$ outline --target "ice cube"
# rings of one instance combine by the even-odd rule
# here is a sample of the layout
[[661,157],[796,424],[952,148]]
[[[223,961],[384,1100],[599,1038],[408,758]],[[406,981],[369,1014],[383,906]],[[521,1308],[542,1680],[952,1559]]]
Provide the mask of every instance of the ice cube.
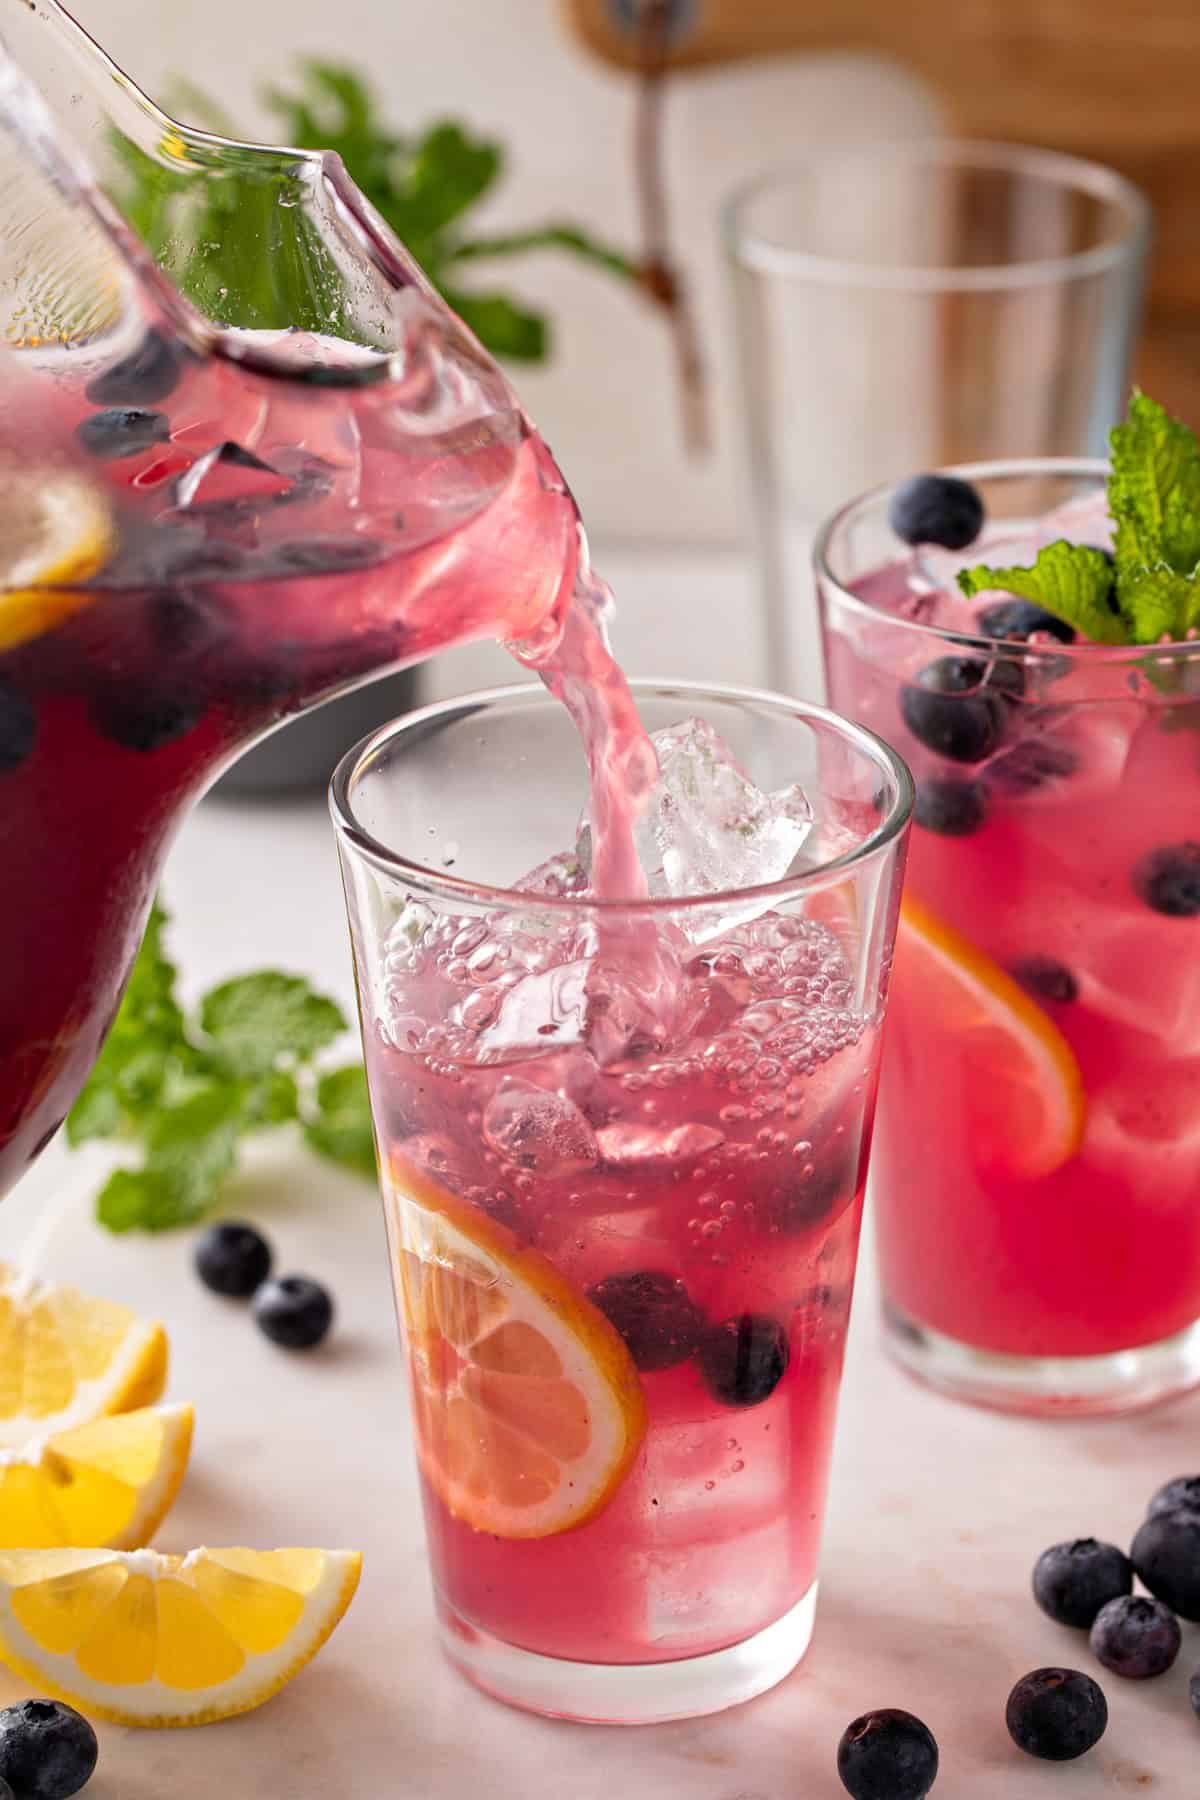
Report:
[[[637,826],[637,848],[652,897],[706,896],[771,883],[786,877],[812,828],[812,808],[798,784],[766,794],[753,784],[717,732],[703,720],[690,719],[655,733],[652,740],[659,760],[659,778]],[[691,941],[702,943],[741,918],[754,917],[765,908],[760,904],[747,908],[734,905],[688,923]],[[586,867],[590,850],[590,826],[585,819],[576,848]]]
[[510,1079],[495,1091],[484,1113],[481,1127],[488,1144],[501,1156],[541,1176],[566,1175],[589,1169],[598,1162],[600,1154],[595,1134],[581,1110],[566,1096],[522,1080]]

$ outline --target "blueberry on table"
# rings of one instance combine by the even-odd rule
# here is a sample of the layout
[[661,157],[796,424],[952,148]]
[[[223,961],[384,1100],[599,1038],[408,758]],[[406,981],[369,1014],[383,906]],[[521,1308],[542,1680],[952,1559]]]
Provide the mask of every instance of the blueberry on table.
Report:
[[299,1275],[267,1280],[257,1290],[252,1305],[254,1319],[261,1331],[274,1343],[284,1348],[297,1350],[313,1348],[326,1337],[333,1320],[333,1302],[327,1290],[314,1280]]
[[1111,1600],[1102,1607],[1091,1628],[1090,1645],[1093,1653],[1105,1668],[1126,1679],[1141,1680],[1154,1678],[1171,1668],[1179,1653],[1182,1637],[1179,1621],[1171,1610],[1159,1600],[1125,1594]]
[[[1069,967],[1056,959],[1041,955],[1031,955],[1016,962],[1011,968],[1012,976],[1026,991],[1039,1000],[1063,1004],[1073,1003],[1078,997],[1079,990],[1077,978]],[[1080,1540],[1089,1544],[1095,1540]]]
[[698,1345],[705,1319],[680,1279],[661,1271],[641,1271],[609,1275],[588,1289],[588,1297],[606,1317],[624,1341],[638,1370],[651,1373],[675,1366],[690,1358]]
[[190,731],[202,715],[202,709],[190,701],[165,695],[155,695],[132,689],[114,690],[94,696],[90,709],[92,723],[103,738],[126,749],[142,753],[153,752]]
[[154,445],[169,440],[170,428],[166,414],[142,408],[110,408],[86,417],[76,428],[76,434],[83,447],[91,454],[101,460],[117,460],[139,454]]
[[1008,718],[1004,692],[989,683],[990,664],[976,658],[949,656],[936,661],[920,671],[915,682],[900,686],[899,708],[906,727],[922,745],[951,760],[968,764],[978,763],[995,752],[1004,735]]
[[1016,1745],[1031,1756],[1050,1761],[1071,1761],[1083,1755],[1099,1741],[1108,1725],[1108,1710],[1104,1694],[1096,1682],[1080,1671],[1053,1667],[1037,1669],[1022,1677],[1011,1690],[1006,1709],[1006,1725]]
[[1180,844],[1157,849],[1144,856],[1133,871],[1133,886],[1140,899],[1156,911],[1170,917],[1186,918],[1200,915],[1200,841],[1186,841]]
[[852,1800],[925,1800],[938,1774],[939,1756],[936,1740],[926,1725],[910,1713],[897,1709],[881,1709],[864,1714],[847,1727],[839,1743],[837,1757],[838,1774]]
[[1129,1559],[1118,1547],[1088,1538],[1053,1545],[1039,1556],[1033,1572],[1033,1594],[1041,1610],[1058,1623],[1077,1629],[1090,1629],[1099,1612],[1111,1601],[1132,1594],[1133,1568]]
[[788,1339],[782,1326],[771,1316],[747,1312],[727,1319],[709,1329],[700,1344],[699,1361],[704,1380],[715,1399],[728,1406],[752,1407],[766,1400],[782,1380],[789,1361]]
[[1162,1513],[1180,1510],[1192,1510],[1200,1513],[1200,1474],[1174,1478],[1163,1485],[1152,1497],[1147,1509],[1147,1517],[1154,1517]]
[[1076,638],[1076,632],[1071,625],[1031,601],[1016,598],[990,605],[977,615],[977,625],[990,636],[1007,641],[1026,641],[1035,633],[1042,632],[1052,636],[1063,644],[1072,644]]
[[0,1711],[0,1776],[20,1800],[67,1800],[87,1785],[98,1760],[98,1740],[90,1723],[73,1708],[54,1700],[30,1699]]
[[269,1275],[272,1258],[270,1248],[265,1238],[250,1224],[238,1221],[222,1221],[208,1228],[197,1242],[194,1253],[194,1263],[201,1280],[213,1291],[228,1297],[246,1298],[252,1295]]
[[1200,1512],[1181,1509],[1157,1514],[1142,1525],[1133,1541],[1131,1557],[1135,1571],[1145,1587],[1175,1613],[1189,1621],[1200,1622]]
[[913,818],[918,826],[940,835],[962,837],[971,835],[981,828],[986,818],[988,809],[986,793],[981,783],[950,778],[930,778],[917,783]]
[[1196,1715],[1200,1718],[1200,1668],[1191,1675],[1189,1682],[1189,1697],[1192,1708]]
[[8,773],[19,767],[32,752],[37,732],[36,712],[30,700],[9,681],[0,677],[0,774]]
[[896,487],[891,499],[888,516],[892,530],[908,545],[936,545],[952,550],[964,549],[977,538],[984,524],[985,510],[981,496],[969,482],[953,476],[923,473]]
[[180,378],[183,352],[155,329],[150,329],[132,352],[93,378],[84,391],[90,403],[103,407],[149,405],[163,399],[174,390]]

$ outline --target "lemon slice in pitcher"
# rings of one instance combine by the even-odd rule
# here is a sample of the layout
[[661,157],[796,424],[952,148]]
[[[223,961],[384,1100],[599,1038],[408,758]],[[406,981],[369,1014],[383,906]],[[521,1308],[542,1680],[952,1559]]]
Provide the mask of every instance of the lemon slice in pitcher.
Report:
[[0,653],[50,630],[88,603],[90,593],[82,587],[105,563],[115,542],[112,516],[103,495],[83,478],[62,470],[24,471],[0,468]]

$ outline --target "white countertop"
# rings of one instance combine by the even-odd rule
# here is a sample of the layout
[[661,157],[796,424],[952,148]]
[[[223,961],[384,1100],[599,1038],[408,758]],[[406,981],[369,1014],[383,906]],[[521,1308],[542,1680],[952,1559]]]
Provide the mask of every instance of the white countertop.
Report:
[[[1002,1724],[1006,1693],[1019,1674],[1046,1662],[1091,1667],[1085,1642],[1041,1617],[1027,1592],[1034,1557],[1051,1541],[1090,1533],[1127,1543],[1158,1483],[1200,1465],[1200,1399],[1117,1423],[1042,1424],[974,1412],[922,1392],[886,1362],[877,1348],[869,1251],[855,1309],[829,1512],[816,1636],[806,1664],[769,1696],[709,1720],[628,1731],[566,1726],[518,1714],[476,1693],[443,1663],[434,1648],[402,1377],[377,1205],[370,1187],[317,1164],[282,1138],[230,1187],[229,1210],[250,1212],[274,1238],[281,1263],[328,1280],[341,1308],[335,1336],[313,1357],[290,1357],[264,1342],[240,1310],[209,1295],[190,1272],[188,1236],[110,1238],[88,1220],[88,1189],[96,1164],[53,1147],[0,1214],[0,1255],[10,1253],[50,1200],[70,1197],[47,1259],[54,1274],[166,1320],[173,1344],[170,1396],[197,1404],[197,1445],[182,1496],[158,1541],[168,1548],[235,1543],[356,1545],[365,1551],[364,1582],[350,1615],[317,1661],[272,1703],[243,1720],[190,1732],[136,1733],[101,1726],[102,1759],[89,1800],[524,1800],[838,1800],[835,1743],[848,1720],[870,1706],[905,1706],[925,1718],[941,1742],[944,1800],[1077,1800],[1130,1792],[1181,1800],[1197,1792],[1200,1728],[1187,1707],[1186,1675],[1200,1659],[1200,1632],[1189,1627],[1177,1669],[1145,1688],[1103,1677],[1112,1715],[1107,1738],[1086,1760],[1067,1767],[1031,1763],[1011,1746]],[[266,964],[299,969],[351,1004],[351,974],[333,844],[321,801],[276,805],[207,801],[187,825],[169,862],[164,895],[176,918],[171,942],[192,991],[226,974]],[[645,622],[630,661],[658,672],[754,679],[753,608],[744,571],[735,562],[607,557]],[[699,660],[720,611],[744,613],[727,666],[715,669]],[[437,671],[438,691],[490,676],[487,655]],[[656,654],[671,621],[691,659]],[[22,1693],[0,1673],[0,1705]]]

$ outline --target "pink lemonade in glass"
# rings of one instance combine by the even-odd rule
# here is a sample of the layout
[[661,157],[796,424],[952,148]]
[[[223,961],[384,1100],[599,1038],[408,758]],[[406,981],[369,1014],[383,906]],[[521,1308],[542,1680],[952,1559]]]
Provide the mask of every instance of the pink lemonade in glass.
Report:
[[828,526],[818,562],[831,702],[887,738],[911,764],[917,785],[908,881],[890,1008],[875,1169],[879,1249],[890,1342],[898,1357],[925,1378],[965,1397],[1028,1410],[1117,1411],[1192,1385],[1200,1373],[1200,644],[1160,652],[1086,644],[998,592],[965,600],[953,577],[966,563],[1024,564],[1056,537],[1103,547],[1110,541],[1101,468],[1036,463],[973,471],[991,523],[965,551],[907,550],[887,529],[887,494],[868,495]]
[[[702,727],[677,723],[691,706],[756,757],[771,786],[799,773],[816,816],[782,814],[774,877],[752,897],[699,898],[598,905],[587,872],[588,838],[522,879],[518,848],[543,852],[570,830],[585,793],[567,761],[567,727],[529,693],[439,707],[379,736],[345,762],[334,781],[398,1303],[407,1336],[427,1532],[443,1640],[451,1657],[483,1686],[541,1710],[630,1721],[709,1710],[769,1686],[802,1655],[810,1628],[818,1543],[856,1253],[906,787],[905,771],[829,715],[703,691],[638,689],[638,704],[663,763],[651,814],[671,832],[689,801],[681,744],[699,734],[706,779],[723,783],[735,766]],[[497,873],[516,893],[439,875],[433,844],[453,843],[456,871]],[[497,790],[508,797],[504,827],[494,821]],[[399,860],[409,841],[430,869]],[[675,842],[694,853],[690,821]]]

